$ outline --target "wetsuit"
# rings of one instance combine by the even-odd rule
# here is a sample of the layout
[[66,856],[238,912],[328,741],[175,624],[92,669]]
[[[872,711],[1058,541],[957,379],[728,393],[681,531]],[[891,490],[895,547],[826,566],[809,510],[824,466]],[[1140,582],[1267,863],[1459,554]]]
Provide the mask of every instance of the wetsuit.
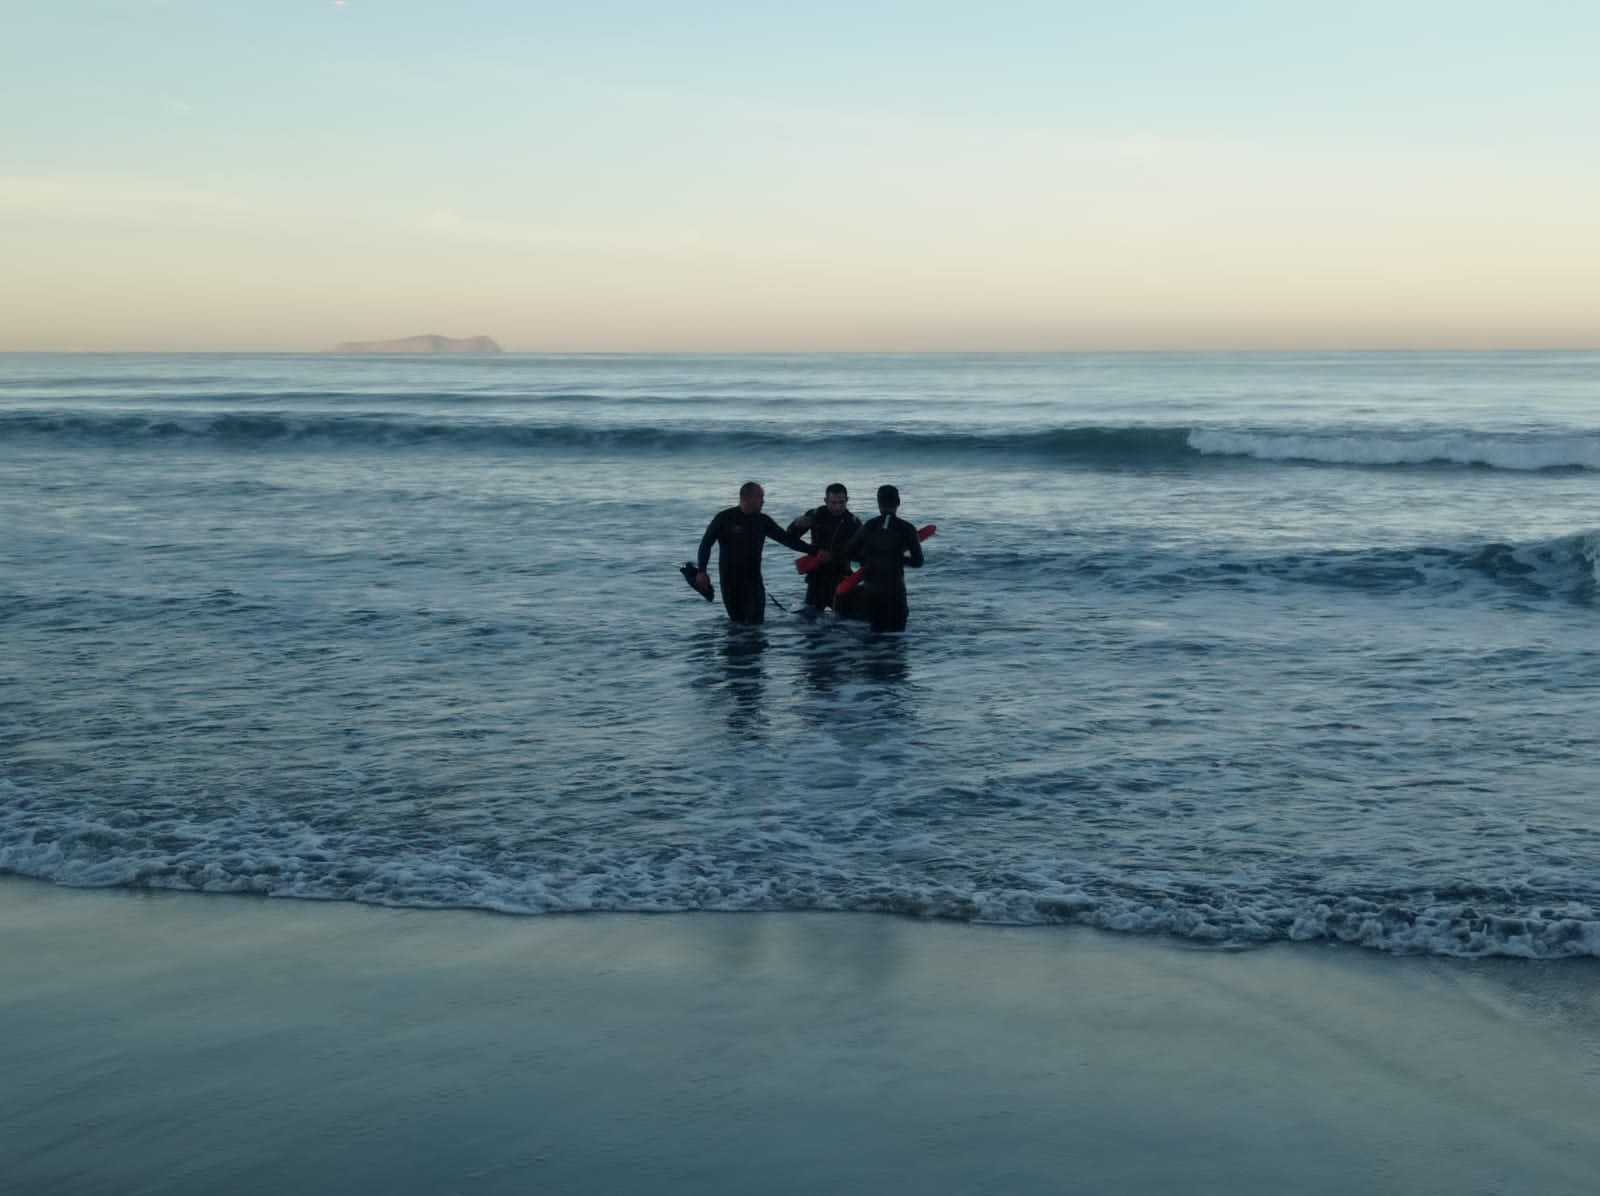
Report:
[[904,577],[905,567],[921,568],[924,558],[916,527],[897,517],[880,515],[864,523],[851,539],[846,550],[849,559],[862,561],[866,570],[863,582],[856,592],[863,593],[862,606],[875,631],[901,631],[907,626],[908,608]]
[[[844,555],[845,547],[861,525],[859,518],[847,510],[835,516],[825,505],[806,512],[802,517],[810,517],[811,552],[829,551],[833,556],[829,562],[819,564],[807,577],[805,604],[819,609],[833,607],[836,588],[847,574],[848,566]],[[795,524],[791,523],[789,531],[797,532]]]
[[761,570],[761,557],[764,541],[769,538],[802,553],[809,553],[812,547],[799,536],[785,529],[764,513],[747,515],[736,506],[720,511],[710,522],[698,548],[697,565],[702,572],[708,568],[712,545],[718,546],[719,582],[725,608],[730,618],[738,623],[757,624],[764,622],[766,595]]

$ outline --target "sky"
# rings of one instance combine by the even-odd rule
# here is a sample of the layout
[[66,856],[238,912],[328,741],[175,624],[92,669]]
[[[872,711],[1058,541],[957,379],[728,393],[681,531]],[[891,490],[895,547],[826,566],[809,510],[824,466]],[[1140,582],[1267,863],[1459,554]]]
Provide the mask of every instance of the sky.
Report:
[[430,333],[491,336],[510,352],[629,352],[1600,347],[1600,6],[1586,0],[1053,2],[585,0],[0,0],[0,350],[317,351],[340,341]]

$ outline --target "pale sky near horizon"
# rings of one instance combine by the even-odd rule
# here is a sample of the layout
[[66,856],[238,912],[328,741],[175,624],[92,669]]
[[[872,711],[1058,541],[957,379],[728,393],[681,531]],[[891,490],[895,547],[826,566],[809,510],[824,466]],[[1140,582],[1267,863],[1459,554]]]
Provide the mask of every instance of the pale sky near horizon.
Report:
[[738,3],[498,0],[104,0],[2,1],[0,17],[0,350],[319,350],[343,340],[486,333],[511,351],[978,350],[1600,346],[1600,4],[1563,2],[1075,2]]

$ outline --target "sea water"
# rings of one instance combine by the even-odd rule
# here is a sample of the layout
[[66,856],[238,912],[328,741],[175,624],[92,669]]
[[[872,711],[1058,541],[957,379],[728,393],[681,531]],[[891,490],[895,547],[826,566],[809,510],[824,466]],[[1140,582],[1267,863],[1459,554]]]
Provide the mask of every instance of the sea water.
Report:
[[[1600,953],[1600,354],[1373,353],[1317,355],[809,356],[0,356],[0,871],[72,885],[143,887],[507,911],[849,910],[1000,923],[1072,923],[1221,944],[1326,939],[1397,952],[1555,957]],[[842,481],[865,516],[882,481],[899,486],[905,519],[939,526],[910,582],[910,627],[902,636],[790,613],[804,594],[789,548],[767,545],[768,621],[737,628],[677,576],[711,518],[748,478],[766,485],[767,512],[786,523]]]

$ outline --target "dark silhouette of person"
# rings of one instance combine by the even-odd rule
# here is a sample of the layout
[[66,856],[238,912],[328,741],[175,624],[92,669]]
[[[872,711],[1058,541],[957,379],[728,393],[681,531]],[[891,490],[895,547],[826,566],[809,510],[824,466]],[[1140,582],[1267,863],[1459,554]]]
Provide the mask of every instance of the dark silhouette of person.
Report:
[[765,490],[756,482],[748,481],[740,487],[738,505],[718,512],[709,523],[698,548],[696,586],[704,592],[710,584],[707,572],[713,546],[717,546],[719,578],[724,606],[729,617],[736,623],[754,625],[764,622],[766,595],[761,569],[761,555],[765,540],[771,539],[801,553],[810,553],[813,547],[800,536],[782,527],[762,512]]
[[925,562],[916,527],[897,516],[900,500],[898,488],[885,484],[877,490],[879,517],[866,521],[850,540],[845,550],[846,559],[862,562],[865,572],[863,581],[854,593],[861,594],[860,609],[875,631],[904,631],[909,613],[904,574],[906,567],[919,568]]
[[792,534],[808,530],[811,534],[811,551],[818,554],[827,553],[832,559],[819,563],[807,576],[805,605],[815,613],[834,606],[835,589],[849,572],[843,549],[861,526],[860,518],[848,510],[848,491],[842,483],[835,482],[826,487],[824,505],[808,510],[791,522],[788,529]]

